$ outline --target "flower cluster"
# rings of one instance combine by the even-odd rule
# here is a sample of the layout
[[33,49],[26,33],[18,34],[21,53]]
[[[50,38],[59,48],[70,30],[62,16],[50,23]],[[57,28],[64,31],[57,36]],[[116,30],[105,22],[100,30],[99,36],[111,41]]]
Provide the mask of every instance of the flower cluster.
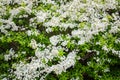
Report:
[[[9,54],[3,52],[4,50],[7,52],[9,48],[1,50],[1,53],[4,54],[4,61],[8,61],[15,57],[19,57],[12,62],[10,68],[12,70],[14,70],[9,73],[12,74],[12,78],[22,80],[34,80],[38,78],[41,80],[45,79],[47,76],[53,72],[58,75],[60,75],[65,72],[71,67],[74,68],[74,67],[79,60],[83,60],[84,64],[87,63],[89,64],[85,64],[90,67],[94,67],[92,63],[93,62],[84,62],[90,59],[91,59],[92,51],[96,52],[98,56],[104,53],[108,54],[109,53],[115,54],[119,57],[120,57],[120,53],[119,48],[114,49],[114,44],[119,44],[119,36],[115,34],[119,33],[120,29],[120,12],[118,11],[120,8],[118,0],[57,0],[4,0],[0,0],[0,44],[2,43],[3,44],[7,43],[10,47]],[[90,61],[96,61],[98,65],[96,69],[95,73],[99,72],[99,66],[103,66],[105,62],[105,61],[109,62],[108,59],[107,59],[95,57]],[[108,72],[109,70],[108,66],[105,66],[105,69],[101,68],[104,72]],[[86,57],[82,58],[80,58],[87,54],[85,52],[91,53],[90,57]],[[71,80],[74,80],[74,77],[72,75]],[[80,79],[77,75],[76,80]],[[0,45],[0,49],[3,45]],[[98,49],[98,45],[99,47],[101,49]],[[22,54],[22,52],[24,53],[26,54]],[[81,54],[84,53],[83,55]]]

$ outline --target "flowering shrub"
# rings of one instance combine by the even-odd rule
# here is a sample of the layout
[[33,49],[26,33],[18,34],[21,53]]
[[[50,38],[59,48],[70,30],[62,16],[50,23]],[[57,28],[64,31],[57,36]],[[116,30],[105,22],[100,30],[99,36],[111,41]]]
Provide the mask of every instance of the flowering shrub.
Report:
[[119,80],[120,72],[119,66],[120,66],[120,35],[120,0],[0,0],[0,79],[5,80],[63,80]]

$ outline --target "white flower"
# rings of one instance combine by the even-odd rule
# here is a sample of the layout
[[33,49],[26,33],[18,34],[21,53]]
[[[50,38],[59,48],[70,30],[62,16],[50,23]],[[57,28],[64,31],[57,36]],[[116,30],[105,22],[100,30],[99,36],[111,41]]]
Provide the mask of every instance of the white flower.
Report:
[[85,40],[81,39],[83,40],[79,40],[78,43],[78,45],[81,45],[85,43]]
[[43,0],[41,1],[45,4],[54,4],[56,3],[52,0]]
[[7,61],[11,59],[10,55],[4,55],[4,60]]
[[2,80],[9,80],[7,78],[3,78]]
[[23,51],[20,53],[25,54],[26,54],[26,51]]
[[120,43],[120,38],[119,38],[115,40],[115,43]]
[[38,32],[40,31],[36,30],[32,33],[36,36],[40,33]]
[[46,30],[47,34],[48,33],[53,31],[52,28],[48,27]]
[[37,48],[35,51],[35,56],[39,58],[41,58],[43,55],[42,51],[39,51],[41,50]]
[[14,55],[15,51],[11,48],[9,51],[9,53],[10,55]]
[[37,44],[36,40],[32,39],[30,45],[32,48],[32,49],[36,49],[37,48]]
[[54,27],[59,26],[60,22],[60,18],[58,17],[51,17],[53,18],[49,21],[43,24],[43,25],[47,27],[51,26]]
[[57,36],[52,36],[51,38],[50,36],[50,41],[52,45],[57,45],[59,41],[59,37]]
[[74,78],[74,77],[69,80],[80,80],[80,78],[78,77]]
[[104,50],[108,52],[109,50],[105,44],[102,48]]
[[70,67],[75,65],[76,52],[75,54],[74,50],[72,53],[71,51],[68,55],[63,61],[59,62],[60,63],[56,65],[52,65],[52,66],[45,69],[45,72],[49,72],[49,74],[52,70],[53,71],[57,74],[61,74],[61,72],[66,72],[66,68],[67,69]]
[[78,37],[84,33],[84,31],[80,30],[73,30],[71,33],[73,37]]
[[32,35],[32,31],[30,30],[29,30],[26,32],[28,36],[31,36]]
[[4,55],[5,62],[6,61],[7,61],[15,57],[17,57],[17,53],[16,55],[15,52],[12,48],[9,50],[9,54]]
[[110,70],[111,69],[108,68],[104,69],[104,72],[110,72]]
[[51,54],[51,55],[55,56],[58,55],[59,51],[56,49],[52,49]]
[[36,13],[37,21],[40,22],[44,22],[47,17],[47,13],[43,12],[44,11],[40,11]]
[[64,41],[61,43],[62,46],[66,46],[68,42],[69,41]]
[[15,8],[10,11],[10,12],[12,16],[16,15],[20,12],[19,8],[15,9]]
[[116,32],[120,31],[119,27],[117,26],[112,26],[110,31],[108,32],[113,33],[118,33]]

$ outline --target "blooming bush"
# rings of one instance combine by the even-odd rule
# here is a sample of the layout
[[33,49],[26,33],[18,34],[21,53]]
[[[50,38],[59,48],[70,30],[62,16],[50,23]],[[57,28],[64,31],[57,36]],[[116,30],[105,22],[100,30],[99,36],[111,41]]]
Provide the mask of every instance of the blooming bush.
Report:
[[120,65],[119,61],[120,61],[120,5],[120,0],[0,0],[0,79],[5,80],[119,80],[120,78],[120,68],[119,70]]

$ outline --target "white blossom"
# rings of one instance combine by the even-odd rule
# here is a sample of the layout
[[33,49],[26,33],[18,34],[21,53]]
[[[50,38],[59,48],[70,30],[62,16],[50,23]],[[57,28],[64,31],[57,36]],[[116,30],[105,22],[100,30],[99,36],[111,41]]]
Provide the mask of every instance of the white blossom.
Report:
[[44,22],[46,19],[48,15],[48,14],[42,11],[40,11],[36,13],[37,21],[40,22]]
[[15,57],[18,57],[17,53],[16,55],[15,52],[12,48],[9,50],[9,54],[4,55],[4,60],[6,61],[10,60]]
[[52,36],[51,38],[50,36],[50,41],[52,45],[57,45],[59,41],[59,37],[57,36]]
[[32,35],[32,31],[30,30],[29,30],[26,32],[28,36],[31,36]]
[[60,73],[64,71],[65,73],[66,71],[66,69],[72,66],[74,66],[75,62],[76,54],[73,50],[73,52],[70,52],[66,58],[66,59],[60,62],[58,63],[60,64],[54,65],[52,66],[47,68],[46,70],[45,68],[45,72],[50,73],[52,71],[53,71],[57,74],[62,74]]
[[30,45],[32,48],[32,49],[36,49],[37,47],[37,43],[35,39],[32,39]]

